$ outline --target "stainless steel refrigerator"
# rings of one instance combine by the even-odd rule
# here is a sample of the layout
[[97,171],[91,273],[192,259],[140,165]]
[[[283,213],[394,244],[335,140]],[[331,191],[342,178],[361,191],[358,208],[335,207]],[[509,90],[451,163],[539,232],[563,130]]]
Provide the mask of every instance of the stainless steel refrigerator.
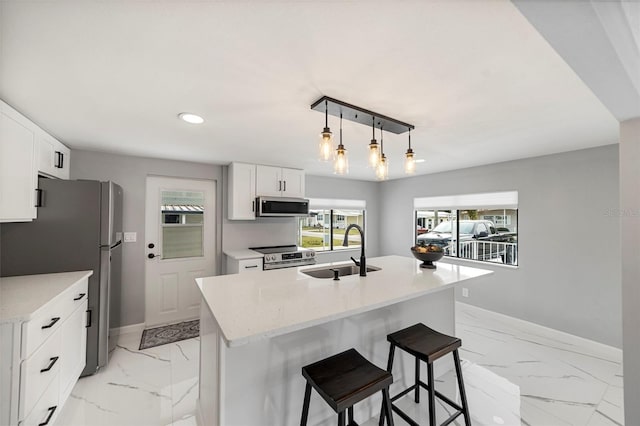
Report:
[[122,252],[122,188],[115,183],[84,180],[74,181],[39,178],[39,188],[43,193],[35,221],[22,223],[3,223],[0,227],[0,276],[10,276],[84,270],[93,270],[93,274],[89,279],[87,345],[86,367],[81,375],[88,375],[107,365],[109,351],[116,343],[109,341],[109,327],[119,326],[120,291]]

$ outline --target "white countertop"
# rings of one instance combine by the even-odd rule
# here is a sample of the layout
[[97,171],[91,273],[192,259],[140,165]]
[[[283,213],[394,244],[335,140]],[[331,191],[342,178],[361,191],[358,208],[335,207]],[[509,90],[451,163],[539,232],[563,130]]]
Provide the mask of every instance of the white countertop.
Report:
[[340,262],[267,271],[261,273],[225,275],[201,278],[196,280],[203,296],[218,324],[229,347],[238,346],[259,340],[280,335],[415,298],[450,287],[460,282],[493,273],[493,271],[439,262],[436,270],[423,269],[419,267],[420,262],[413,258],[397,256],[387,256],[367,259],[367,265],[381,267],[380,271],[371,272],[365,277],[354,275],[341,277],[340,281],[312,278],[300,272],[306,269],[316,269],[323,266],[349,265],[353,262]]
[[264,254],[250,249],[239,249],[237,250],[224,250],[224,254],[236,260],[241,260],[261,258],[264,257]]
[[84,271],[7,277],[0,278],[0,323],[9,322],[28,321],[47,303],[63,293],[67,289],[79,281],[92,275],[93,271]]

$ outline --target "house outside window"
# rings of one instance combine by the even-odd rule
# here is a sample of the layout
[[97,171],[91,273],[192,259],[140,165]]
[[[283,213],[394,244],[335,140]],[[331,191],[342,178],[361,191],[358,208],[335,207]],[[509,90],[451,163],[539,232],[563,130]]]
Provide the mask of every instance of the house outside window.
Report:
[[415,241],[417,245],[435,244],[441,246],[448,257],[503,264],[514,266],[518,266],[518,222],[517,191],[507,192],[462,195],[443,197],[414,198]]
[[359,248],[361,244],[360,234],[355,231],[350,232],[347,238],[347,246],[342,246],[346,229],[351,224],[357,224],[365,230],[365,202],[358,200],[342,200],[310,199],[310,216],[299,218],[298,229],[298,243],[300,247],[308,248],[318,251],[332,251]]

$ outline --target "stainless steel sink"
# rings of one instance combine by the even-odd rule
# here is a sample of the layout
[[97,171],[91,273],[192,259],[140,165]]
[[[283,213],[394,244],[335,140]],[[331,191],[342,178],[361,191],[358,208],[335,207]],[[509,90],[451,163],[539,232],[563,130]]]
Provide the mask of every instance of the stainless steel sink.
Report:
[[[353,265],[346,265],[340,266],[327,267],[315,269],[310,269],[302,271],[301,272],[309,276],[316,278],[328,279],[334,277],[334,270],[338,270],[339,276],[358,275],[360,270],[359,266]],[[372,272],[381,270],[381,268],[373,266],[367,266],[367,272]]]

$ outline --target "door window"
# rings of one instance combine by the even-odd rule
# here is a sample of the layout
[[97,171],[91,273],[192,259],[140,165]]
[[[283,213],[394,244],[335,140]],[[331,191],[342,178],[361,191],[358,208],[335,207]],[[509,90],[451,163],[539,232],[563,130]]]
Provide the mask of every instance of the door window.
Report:
[[161,198],[162,259],[171,259],[203,256],[203,229],[204,201],[204,193],[197,191],[166,191],[162,190]]

